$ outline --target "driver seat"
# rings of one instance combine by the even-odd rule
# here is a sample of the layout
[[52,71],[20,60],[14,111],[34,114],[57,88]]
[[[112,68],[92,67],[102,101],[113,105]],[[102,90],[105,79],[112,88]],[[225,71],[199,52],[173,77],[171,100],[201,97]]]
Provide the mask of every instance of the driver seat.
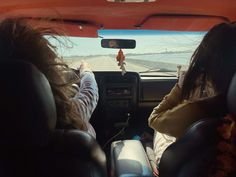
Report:
[[14,60],[8,61],[1,61],[0,80],[1,84],[0,91],[1,106],[0,107],[0,145],[1,149],[0,154],[0,176],[9,177],[27,176],[42,177],[60,177],[64,176],[73,177],[79,176],[92,177],[90,176],[102,177],[106,176],[106,158],[104,153],[93,137],[86,133],[78,130],[71,130],[55,129],[57,117],[56,112],[56,108],[53,95],[49,84],[45,76],[33,65],[21,60]]

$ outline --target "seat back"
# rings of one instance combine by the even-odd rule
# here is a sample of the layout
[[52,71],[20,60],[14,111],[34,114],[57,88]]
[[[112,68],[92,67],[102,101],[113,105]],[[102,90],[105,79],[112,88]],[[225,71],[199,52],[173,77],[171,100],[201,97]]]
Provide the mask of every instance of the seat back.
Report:
[[85,132],[77,130],[55,130],[51,143],[43,152],[43,156],[40,155],[38,158],[39,163],[38,167],[40,168],[39,171],[40,176],[45,176],[52,177],[50,176],[63,177],[67,176],[70,177],[107,177],[106,161],[106,157],[104,153],[94,138]]
[[57,117],[54,99],[50,86],[45,76],[32,64],[19,60],[13,60],[11,61],[1,61],[0,80],[1,84],[0,91],[1,106],[0,107],[0,144],[1,148],[0,155],[0,176],[9,177],[23,176],[46,177],[53,176],[57,177],[68,176],[106,176],[106,158],[104,153],[101,149],[96,140],[86,133],[78,130],[55,130]]
[[37,70],[38,69],[31,64],[23,61],[1,61],[0,78],[1,87],[0,88],[0,98],[1,102],[0,111],[1,118],[0,129],[0,136],[1,140],[0,143],[1,147],[5,146],[9,146],[26,147],[32,146],[36,147],[43,146],[48,143],[50,135],[55,129],[56,121],[56,109],[54,100],[50,86],[47,80],[43,74]]
[[222,119],[203,119],[194,124],[186,133],[186,134],[166,149],[163,154],[160,163],[160,177],[190,177],[188,176],[194,177],[194,175],[199,176],[199,172],[206,171],[205,168],[207,168],[206,164],[208,164],[207,161],[211,162],[210,161],[215,155],[216,151],[216,147],[218,139],[217,127],[222,123]]

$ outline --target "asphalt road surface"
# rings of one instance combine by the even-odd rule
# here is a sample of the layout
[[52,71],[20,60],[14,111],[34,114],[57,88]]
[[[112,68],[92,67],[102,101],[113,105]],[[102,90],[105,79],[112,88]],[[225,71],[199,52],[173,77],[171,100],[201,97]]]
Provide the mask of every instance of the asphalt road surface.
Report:
[[[71,67],[76,69],[80,66],[81,60],[84,60],[89,63],[90,66],[93,71],[121,71],[120,66],[118,66],[118,62],[116,61],[115,57],[107,56],[95,56],[93,57],[81,57],[65,58],[66,63]],[[125,61],[126,64],[125,67],[127,71],[133,71],[137,72],[151,70],[155,70],[159,69],[163,70],[167,69],[172,71],[176,71],[177,69],[177,64],[170,63],[157,61],[151,61],[136,59],[127,58]]]

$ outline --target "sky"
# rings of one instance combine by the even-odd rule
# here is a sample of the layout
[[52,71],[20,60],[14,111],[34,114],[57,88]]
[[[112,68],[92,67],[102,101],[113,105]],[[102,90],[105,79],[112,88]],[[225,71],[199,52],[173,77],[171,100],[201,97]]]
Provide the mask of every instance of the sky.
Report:
[[117,54],[119,49],[106,49],[101,47],[101,39],[104,38],[132,39],[136,40],[136,49],[125,49],[123,50],[125,54],[141,54],[156,53],[180,51],[194,51],[204,36],[205,32],[184,32],[168,31],[146,30],[99,30],[98,32],[99,38],[89,38],[73,37],[59,38],[60,42],[59,42],[52,38],[47,37],[52,44],[57,46],[59,55],[64,57],[71,56],[79,56],[100,55]]

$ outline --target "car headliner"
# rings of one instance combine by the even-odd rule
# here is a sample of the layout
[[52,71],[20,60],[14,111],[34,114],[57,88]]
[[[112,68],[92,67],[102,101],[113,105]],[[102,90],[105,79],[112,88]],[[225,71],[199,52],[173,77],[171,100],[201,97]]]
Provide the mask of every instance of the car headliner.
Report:
[[[54,26],[62,26],[68,35],[77,36],[97,37],[97,29],[149,29],[166,30],[189,31],[206,31],[215,24],[226,21],[236,21],[236,0],[156,0],[155,2],[135,3],[118,3],[108,2],[105,0],[23,0],[6,0],[8,1],[1,1],[0,8],[1,19],[8,17],[34,18],[34,22],[32,24],[40,22],[41,26],[45,25],[40,18],[50,19],[53,23]],[[59,23],[63,20],[66,25]]]

